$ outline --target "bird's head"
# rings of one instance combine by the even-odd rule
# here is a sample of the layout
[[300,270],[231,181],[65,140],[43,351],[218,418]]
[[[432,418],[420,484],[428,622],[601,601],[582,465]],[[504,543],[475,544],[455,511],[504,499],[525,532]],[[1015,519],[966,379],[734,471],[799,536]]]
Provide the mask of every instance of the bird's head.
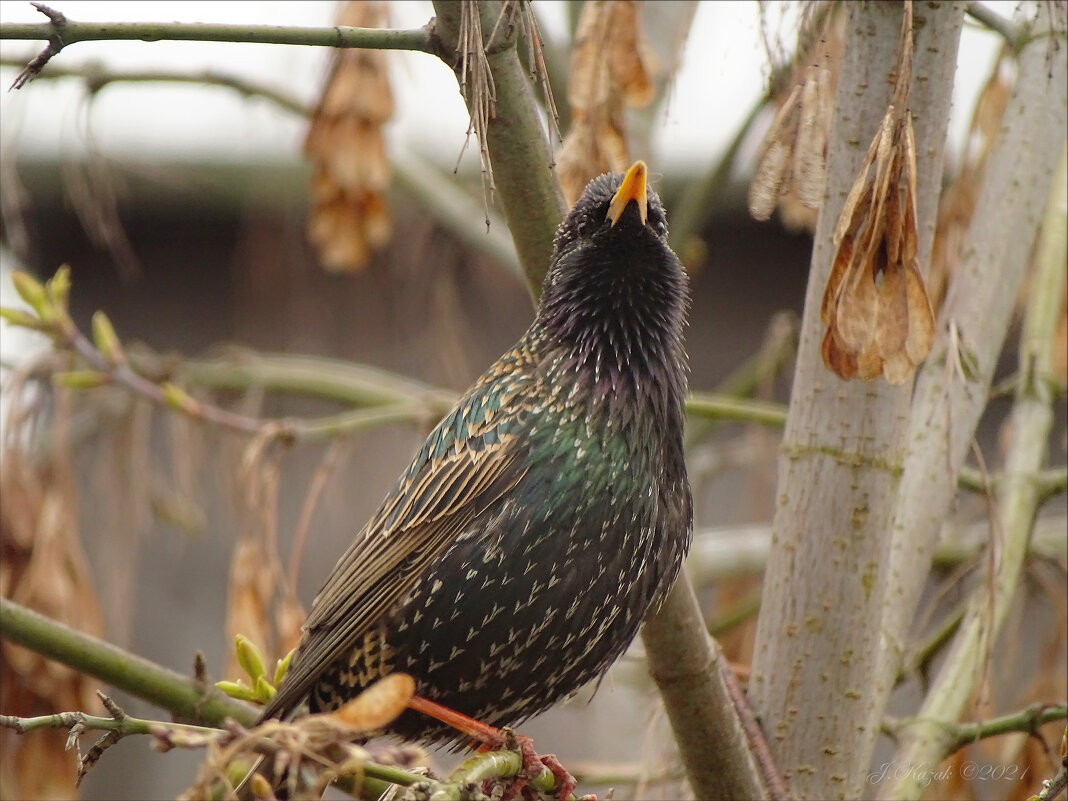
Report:
[[614,385],[622,375],[639,375],[655,372],[682,373],[685,360],[681,342],[688,295],[687,277],[678,259],[667,243],[667,217],[658,195],[648,185],[646,163],[637,160],[625,174],[611,173],[592,179],[557,231],[553,259],[544,285],[538,325],[573,355],[575,365],[591,366],[598,376],[608,376]]
[[621,249],[644,240],[658,239],[666,245],[667,227],[665,213],[659,197],[648,185],[646,163],[639,159],[625,174],[607,173],[592,179],[558,229],[555,239],[554,266],[569,252],[590,247],[601,249]]

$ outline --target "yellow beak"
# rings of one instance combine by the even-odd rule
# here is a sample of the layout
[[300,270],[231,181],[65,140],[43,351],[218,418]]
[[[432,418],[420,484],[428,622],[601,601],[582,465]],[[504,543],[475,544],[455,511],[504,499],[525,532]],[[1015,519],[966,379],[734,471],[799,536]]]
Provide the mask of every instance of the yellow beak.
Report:
[[648,212],[647,189],[647,168],[644,161],[638,160],[627,171],[619,188],[612,200],[606,218],[611,220],[613,228],[622,215],[631,200],[637,201],[641,220],[644,225],[647,221]]

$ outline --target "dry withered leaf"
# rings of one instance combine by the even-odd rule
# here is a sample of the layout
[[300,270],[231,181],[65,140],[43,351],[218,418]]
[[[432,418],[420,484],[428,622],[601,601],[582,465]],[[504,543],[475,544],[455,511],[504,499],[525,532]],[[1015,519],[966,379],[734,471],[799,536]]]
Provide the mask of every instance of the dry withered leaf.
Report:
[[[354,272],[367,264],[372,251],[387,244],[392,235],[392,224],[383,196],[391,176],[382,129],[393,113],[393,100],[388,78],[386,56],[382,51],[367,49],[345,49],[336,51],[331,71],[305,140],[304,151],[314,164],[311,192],[312,205],[307,222],[307,233],[327,271]],[[386,23],[387,7],[381,0],[351,1],[340,6],[337,24],[361,27],[378,27]]]
[[[103,635],[103,624],[89,566],[78,528],[78,501],[69,457],[59,443],[66,442],[67,403],[57,403],[53,432],[58,450],[33,463],[16,445],[7,447],[0,462],[0,589],[4,596],[82,631],[99,636]],[[27,649],[6,642],[0,643],[0,712],[26,718],[71,709],[91,711],[96,708],[93,680]],[[5,797],[32,798],[73,797],[76,793],[74,759],[66,749],[67,732],[58,729],[21,736],[7,729],[0,731],[0,783]]]
[[629,164],[624,125],[624,109],[626,105],[641,106],[651,101],[653,94],[654,58],[640,31],[639,4],[634,0],[612,2],[593,0],[583,4],[573,46],[568,87],[568,100],[572,110],[572,123],[557,159],[557,170],[568,204],[574,203],[590,179],[606,171],[624,171]]
[[757,220],[767,220],[778,206],[785,225],[792,229],[814,230],[817,215],[822,202],[826,170],[826,151],[846,17],[839,8],[828,6],[809,16],[799,31],[797,52],[789,79],[783,81],[774,101],[779,108],[760,146],[748,197],[750,214]]
[[927,355],[933,342],[934,318],[917,262],[916,161],[911,115],[907,107],[909,81],[911,77],[911,4],[906,2],[894,103],[890,105],[870,146],[863,165],[847,197],[833,234],[836,250],[821,307],[821,318],[828,327],[821,350],[825,365],[843,379],[884,377],[896,385],[906,382]]
[[[280,473],[279,454],[266,452],[272,439],[271,431],[265,431],[245,448],[240,469],[245,517],[230,561],[226,626],[226,638],[231,642],[240,634],[263,648],[269,664],[292,648],[299,636],[299,626],[305,616],[291,589],[285,585],[277,541],[277,514]],[[223,676],[238,676],[243,674],[234,652],[230,651]]]
[[328,713],[339,721],[360,732],[371,732],[382,728],[397,718],[404,711],[415,692],[415,684],[412,677],[403,673],[392,673],[375,682],[353,699],[334,712]]

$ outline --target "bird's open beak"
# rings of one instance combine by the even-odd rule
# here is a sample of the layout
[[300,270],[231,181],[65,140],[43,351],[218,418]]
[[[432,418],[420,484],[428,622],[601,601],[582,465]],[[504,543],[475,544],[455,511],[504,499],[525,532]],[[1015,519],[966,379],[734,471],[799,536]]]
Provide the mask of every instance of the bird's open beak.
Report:
[[647,223],[648,212],[647,189],[647,168],[644,161],[638,160],[627,170],[621,185],[612,199],[606,218],[611,220],[613,228],[618,222],[629,202],[633,200],[637,202],[640,216],[643,225]]

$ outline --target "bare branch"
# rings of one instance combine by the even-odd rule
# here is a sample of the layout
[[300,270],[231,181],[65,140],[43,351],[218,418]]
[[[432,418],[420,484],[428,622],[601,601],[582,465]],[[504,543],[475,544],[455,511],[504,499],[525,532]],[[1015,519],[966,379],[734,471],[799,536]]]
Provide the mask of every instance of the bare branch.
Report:
[[38,2],[32,4],[51,20],[47,23],[0,23],[0,39],[48,41],[47,46],[20,74],[11,88],[18,89],[37,76],[50,59],[66,46],[87,41],[138,40],[147,42],[164,41],[203,41],[315,46],[342,48],[367,48],[393,50],[410,50],[431,53],[436,52],[428,27],[414,30],[381,29],[340,26],[313,28],[309,27],[200,23],[158,22],[76,22]]

